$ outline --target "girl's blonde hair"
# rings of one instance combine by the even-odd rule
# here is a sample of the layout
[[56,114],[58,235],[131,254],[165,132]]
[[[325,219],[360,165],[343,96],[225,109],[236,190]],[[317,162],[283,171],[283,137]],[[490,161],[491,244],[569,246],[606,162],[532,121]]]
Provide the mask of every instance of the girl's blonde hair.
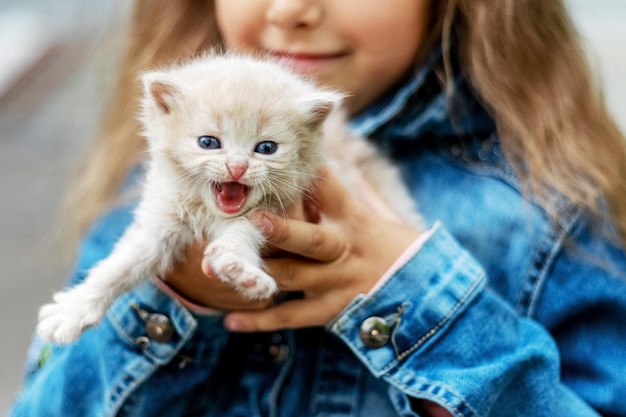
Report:
[[[451,62],[451,50],[458,50],[460,65],[484,105],[496,120],[505,151],[530,193],[542,200],[547,211],[555,220],[559,213],[549,197],[556,191],[600,219],[606,210],[610,211],[622,242],[626,243],[626,143],[604,105],[598,86],[594,83],[576,32],[562,2],[558,0],[442,0],[433,4],[429,47],[438,42],[442,45],[446,62]],[[213,2],[205,0],[152,0],[136,2],[117,83],[100,131],[80,176],[68,199],[74,233],[77,239],[97,215],[113,203],[130,168],[141,160],[144,147],[136,117],[139,91],[138,74],[142,71],[170,61],[197,55],[221,43],[215,19]],[[447,86],[452,84],[449,70]]]
[[557,200],[550,196],[557,192],[587,212],[597,225],[608,212],[617,230],[604,229],[626,245],[626,142],[606,106],[601,93],[600,83],[594,81],[578,35],[563,3],[557,0],[448,0],[443,20],[442,41],[445,48],[453,42],[459,43],[461,65],[483,103],[495,119],[506,154],[524,183],[526,192],[536,197],[554,220],[559,216]]

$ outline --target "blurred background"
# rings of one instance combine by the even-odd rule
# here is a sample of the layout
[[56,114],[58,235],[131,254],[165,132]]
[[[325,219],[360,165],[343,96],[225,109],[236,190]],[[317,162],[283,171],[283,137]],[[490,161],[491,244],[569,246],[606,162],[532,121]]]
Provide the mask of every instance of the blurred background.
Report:
[[[0,414],[7,410],[20,384],[22,367],[39,305],[49,300],[53,292],[61,288],[66,278],[68,267],[61,262],[54,236],[60,201],[68,176],[96,128],[117,63],[119,40],[128,12],[129,0],[0,0],[0,267],[0,329],[6,329],[0,348]],[[584,38],[593,64],[604,83],[607,100],[622,129],[626,132],[626,46],[626,0],[569,0],[568,4]]]
[[106,86],[111,83],[118,54],[115,34],[120,32],[127,14],[129,0],[0,0],[0,269],[0,328],[7,330],[0,346],[0,415],[4,415],[20,385],[23,364],[31,334],[34,328],[38,306],[50,299],[53,291],[61,288],[70,268],[60,260],[54,228],[59,212],[60,199],[69,175],[98,125],[98,119],[106,99]]

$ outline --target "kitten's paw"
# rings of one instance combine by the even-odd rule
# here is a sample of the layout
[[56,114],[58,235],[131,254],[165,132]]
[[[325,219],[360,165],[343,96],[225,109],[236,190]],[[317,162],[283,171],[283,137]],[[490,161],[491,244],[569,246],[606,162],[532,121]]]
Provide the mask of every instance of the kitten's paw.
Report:
[[50,303],[42,306],[39,311],[39,320],[36,331],[40,338],[62,344],[70,343],[78,338],[86,328],[96,325],[100,321],[103,316],[105,311],[102,305],[97,300],[89,302],[76,288],[69,291],[55,294],[54,299],[55,303]]
[[253,263],[241,258],[237,253],[222,247],[217,246],[208,248],[207,253],[210,257],[211,267],[218,277],[223,281],[232,285],[243,295],[251,299],[267,299],[272,297],[278,292],[278,288],[274,279]]
[[278,288],[274,279],[258,268],[254,266],[245,267],[240,275],[231,281],[231,282],[241,294],[251,299],[269,299],[278,293]]

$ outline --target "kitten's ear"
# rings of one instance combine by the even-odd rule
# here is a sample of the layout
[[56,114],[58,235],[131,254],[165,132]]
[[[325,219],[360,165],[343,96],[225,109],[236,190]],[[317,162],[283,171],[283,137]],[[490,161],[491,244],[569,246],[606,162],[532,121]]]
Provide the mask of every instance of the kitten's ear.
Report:
[[159,72],[150,72],[143,75],[142,79],[144,85],[145,95],[148,100],[151,100],[158,110],[165,114],[169,114],[178,104],[178,98],[181,94],[179,88],[174,81],[169,78],[164,74]]
[[344,97],[342,94],[332,91],[320,91],[303,101],[303,103],[306,113],[309,117],[309,122],[312,127],[318,127],[322,125],[330,114],[339,106]]

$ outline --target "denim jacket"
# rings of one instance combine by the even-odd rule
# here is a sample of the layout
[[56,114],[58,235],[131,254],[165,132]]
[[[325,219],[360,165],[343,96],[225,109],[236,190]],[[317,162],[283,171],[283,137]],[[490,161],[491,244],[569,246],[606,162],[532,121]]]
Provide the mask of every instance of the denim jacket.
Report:
[[[150,280],[117,299],[99,326],[85,332],[79,340],[66,346],[50,346],[35,338],[29,351],[24,385],[11,410],[10,416],[220,416],[292,416],[420,416],[419,398],[437,402],[456,416],[626,416],[626,255],[623,249],[593,233],[582,211],[564,201],[557,223],[550,222],[540,205],[522,195],[516,177],[502,153],[494,123],[472,95],[462,77],[458,77],[454,97],[448,101],[432,67],[439,59],[435,59],[352,121],[355,130],[373,140],[396,161],[425,218],[432,225],[419,249],[408,253],[403,262],[372,293],[360,295],[328,326],[258,334],[231,334],[223,327],[221,315],[200,315],[188,309]],[[85,240],[71,285],[81,281],[89,267],[107,255],[132,219],[132,206],[115,208],[95,224]],[[165,338],[150,337],[145,316],[160,313],[174,332]]]

